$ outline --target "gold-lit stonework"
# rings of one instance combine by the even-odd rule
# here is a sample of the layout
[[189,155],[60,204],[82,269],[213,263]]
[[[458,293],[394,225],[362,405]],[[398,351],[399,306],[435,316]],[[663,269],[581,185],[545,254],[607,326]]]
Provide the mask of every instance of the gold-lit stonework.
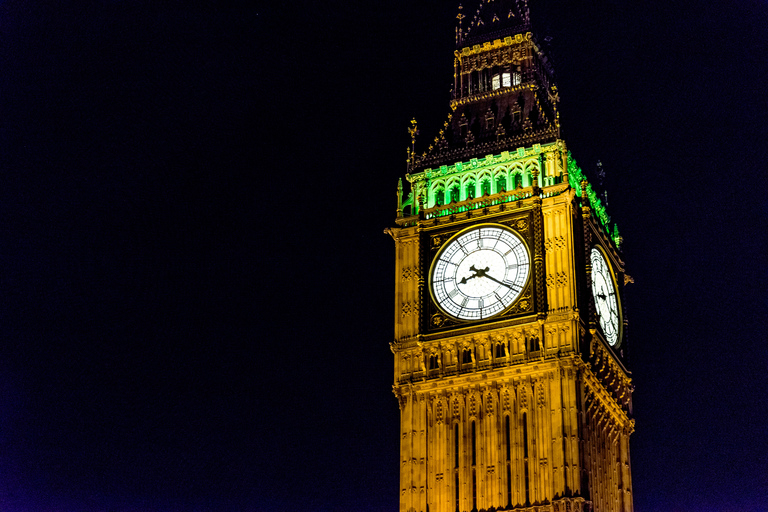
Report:
[[[408,152],[410,194],[405,199],[399,183],[396,225],[385,231],[393,237],[396,247],[393,390],[400,406],[400,512],[462,512],[491,510],[632,512],[633,504],[628,440],[634,428],[631,400],[633,385],[626,367],[626,323],[621,298],[625,284],[632,282],[620,257],[618,231],[559,136],[556,91],[543,55],[530,34],[525,2],[485,0],[468,26],[461,24],[457,32],[456,87],[448,120],[432,146],[423,156],[415,153],[416,123],[411,124],[412,145]],[[499,226],[520,238],[531,272],[515,289],[514,300],[488,316],[468,318],[435,294],[431,283],[440,253],[461,235],[479,226]],[[444,272],[434,279],[504,280],[492,264],[472,265],[470,272]],[[602,256],[600,286],[593,291],[591,255],[594,249]],[[601,311],[604,318],[616,317],[619,327],[605,333],[600,321]],[[604,303],[611,292],[616,294],[616,307]],[[507,113],[490,107],[509,104]]]

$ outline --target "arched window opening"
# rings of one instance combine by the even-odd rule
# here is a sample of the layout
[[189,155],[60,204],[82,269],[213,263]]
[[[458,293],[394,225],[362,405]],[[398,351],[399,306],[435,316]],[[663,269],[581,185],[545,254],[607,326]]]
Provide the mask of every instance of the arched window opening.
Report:
[[467,349],[463,351],[462,358],[462,364],[468,364],[472,362],[472,354],[470,349]]
[[467,183],[466,188],[466,198],[469,199],[474,199],[476,190],[475,183],[471,181]]
[[430,355],[429,360],[429,369],[432,370],[436,369],[439,367],[438,363],[438,359],[437,355],[432,354],[434,355]]
[[477,510],[477,478],[476,473],[477,457],[477,453],[476,425],[475,421],[471,421],[471,451],[472,473],[472,488],[473,510]]
[[515,86],[516,85],[520,85],[522,81],[521,78],[521,69],[520,65],[513,66],[513,67],[511,75],[511,85]]
[[455,496],[456,508],[456,512],[460,512],[459,495],[459,479],[458,472],[456,472],[455,477]]
[[476,452],[476,425],[475,421],[471,421],[471,456],[472,466],[476,466],[477,455]]
[[496,352],[495,357],[497,358],[501,358],[505,357],[504,343],[500,343],[496,345]]
[[530,504],[529,481],[528,448],[527,415],[528,414],[523,413],[522,417],[523,427],[523,441],[524,463],[525,491],[526,505]]
[[481,183],[481,188],[482,194],[483,196],[490,195],[491,193],[491,181],[488,179],[484,179]]
[[460,188],[457,184],[450,189],[451,202],[459,202],[460,200]]
[[454,423],[454,490],[456,510],[458,512],[460,504],[459,499],[459,454],[459,425]]
[[506,191],[506,178],[503,176],[499,176],[496,181],[497,193],[501,193]]
[[507,505],[508,507],[512,505],[512,497],[511,464],[511,443],[510,420],[509,415],[507,415],[505,421],[505,431],[506,453],[506,466],[507,488]]
[[440,189],[436,191],[435,196],[435,206],[442,206],[444,203],[444,190]]
[[459,425],[454,423],[454,468],[459,469]]

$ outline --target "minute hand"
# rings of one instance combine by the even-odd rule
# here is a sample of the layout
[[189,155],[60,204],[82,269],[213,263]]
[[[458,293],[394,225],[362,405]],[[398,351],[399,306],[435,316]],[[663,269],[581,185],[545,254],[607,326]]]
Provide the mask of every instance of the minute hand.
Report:
[[513,290],[515,289],[511,285],[501,281],[489,275],[484,273],[482,277],[486,277],[496,282],[501,285],[505,286]]

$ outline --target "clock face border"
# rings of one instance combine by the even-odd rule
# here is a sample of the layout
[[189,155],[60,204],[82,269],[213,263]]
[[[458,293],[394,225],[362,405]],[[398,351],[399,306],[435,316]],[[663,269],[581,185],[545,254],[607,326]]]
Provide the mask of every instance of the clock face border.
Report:
[[[433,316],[445,315],[444,324],[437,325],[433,323],[433,327],[445,327],[465,325],[497,320],[506,315],[526,298],[528,302],[523,309],[527,311],[531,302],[530,287],[534,273],[533,256],[526,238],[523,234],[509,225],[501,223],[486,222],[479,224],[475,224],[446,235],[446,238],[437,249],[431,252],[431,258],[427,275],[427,286],[432,305],[439,313]],[[438,259],[453,242],[472,231],[478,231],[484,228],[493,228],[508,232],[520,243],[527,257],[528,268],[526,277],[514,299],[497,312],[489,316],[480,318],[461,318],[446,310],[436,298],[433,288],[433,277]],[[527,220],[522,222],[524,226],[528,227]]]
[[623,316],[621,302],[620,291],[614,268],[605,250],[598,244],[594,244],[590,250],[589,259],[592,270],[590,293],[594,302],[596,302],[594,287],[595,282],[594,275],[594,267],[592,263],[592,252],[597,250],[605,265],[613,287],[615,297],[617,322],[616,328],[617,334],[615,343],[611,344],[600,321],[600,316],[595,303],[595,313],[597,316],[597,322],[602,336],[610,347],[615,350],[621,346],[623,341]]

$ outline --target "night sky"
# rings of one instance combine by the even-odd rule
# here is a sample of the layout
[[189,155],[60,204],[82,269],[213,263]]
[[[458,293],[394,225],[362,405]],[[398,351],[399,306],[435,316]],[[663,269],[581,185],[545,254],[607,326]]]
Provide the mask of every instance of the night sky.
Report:
[[[392,392],[394,242],[381,231],[394,224],[396,179],[404,175],[409,120],[418,118],[422,146],[433,138],[449,111],[457,1],[322,2],[32,1],[0,0],[0,511],[396,511],[398,506],[398,407]],[[609,212],[623,234],[626,271],[635,278],[626,295],[636,427],[631,448],[635,508],[639,511],[765,511],[768,503],[768,243],[768,4],[762,0],[636,2],[531,0],[541,42],[548,47],[558,78],[563,136],[579,164],[597,185],[597,161],[603,162]]]

